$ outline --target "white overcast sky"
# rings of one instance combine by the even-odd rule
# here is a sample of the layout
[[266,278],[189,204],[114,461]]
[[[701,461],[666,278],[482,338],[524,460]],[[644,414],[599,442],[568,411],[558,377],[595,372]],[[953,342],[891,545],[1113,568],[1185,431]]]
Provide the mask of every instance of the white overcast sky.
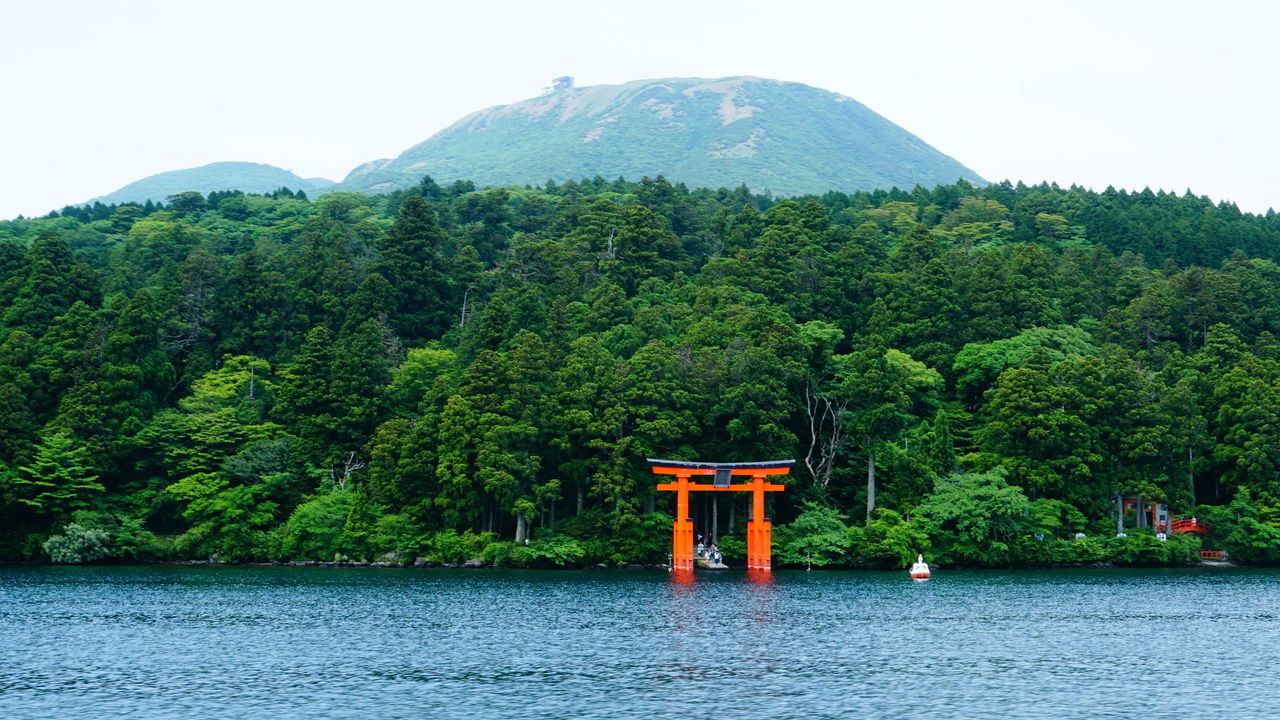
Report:
[[573,75],[580,86],[658,77],[751,75],[801,82],[852,96],[989,179],[1194,191],[1259,212],[1280,204],[1280,101],[1275,74],[1280,67],[1280,4],[1232,2],[835,2],[499,1],[430,3],[401,0],[249,2],[0,0],[0,218],[38,214],[108,192],[150,174],[223,160],[255,161],[337,181],[360,162],[396,155],[472,110],[533,97],[553,76]]

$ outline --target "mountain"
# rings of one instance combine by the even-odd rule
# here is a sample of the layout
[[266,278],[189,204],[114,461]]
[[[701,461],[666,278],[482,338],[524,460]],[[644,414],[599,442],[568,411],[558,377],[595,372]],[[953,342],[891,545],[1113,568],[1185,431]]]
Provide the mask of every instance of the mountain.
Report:
[[944,184],[961,179],[983,185],[979,175],[850,97],[802,84],[750,77],[718,79],[671,78],[558,90],[540,97],[474,112],[395,158],[372,161],[355,168],[336,189],[380,192],[415,184],[426,174],[441,182],[468,178],[479,185],[534,184],[595,176],[637,178],[659,175],[694,186],[735,187],[744,183],[752,189],[786,195]]
[[321,178],[304,179],[286,170],[266,164],[243,162],[216,162],[200,167],[164,172],[138,180],[106,195],[91,199],[87,203],[100,202],[106,204],[130,202],[163,201],[168,195],[191,190],[207,193],[212,191],[241,190],[247,193],[267,193],[286,187],[295,190],[311,190],[333,185],[332,181]]

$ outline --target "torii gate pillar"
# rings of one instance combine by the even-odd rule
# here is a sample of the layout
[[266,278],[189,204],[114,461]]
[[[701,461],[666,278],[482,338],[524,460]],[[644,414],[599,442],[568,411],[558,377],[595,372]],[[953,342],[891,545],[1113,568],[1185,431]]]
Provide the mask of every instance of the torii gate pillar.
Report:
[[[654,474],[675,476],[675,481],[657,485],[658,491],[676,491],[676,517],[673,524],[672,570],[692,570],[694,561],[693,521],[689,516],[689,491],[750,491],[752,495],[752,513],[747,525],[747,560],[749,569],[771,571],[771,521],[764,516],[764,492],[785,490],[785,485],[765,482],[766,476],[788,474],[795,460],[743,463],[710,463],[647,459]],[[714,476],[713,484],[689,482],[692,476]],[[751,477],[750,482],[732,484],[733,477]]]
[[747,541],[748,569],[771,570],[771,520],[765,517],[764,500],[765,485],[763,476],[755,475],[751,481],[752,501],[752,513],[747,524]]

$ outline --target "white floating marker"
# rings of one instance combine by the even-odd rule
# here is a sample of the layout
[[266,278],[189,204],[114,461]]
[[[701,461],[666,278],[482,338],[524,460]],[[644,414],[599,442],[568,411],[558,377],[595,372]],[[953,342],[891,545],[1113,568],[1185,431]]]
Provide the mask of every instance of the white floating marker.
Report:
[[930,578],[930,570],[928,564],[923,561],[922,554],[918,554],[917,561],[910,567],[910,577],[915,580],[926,580]]

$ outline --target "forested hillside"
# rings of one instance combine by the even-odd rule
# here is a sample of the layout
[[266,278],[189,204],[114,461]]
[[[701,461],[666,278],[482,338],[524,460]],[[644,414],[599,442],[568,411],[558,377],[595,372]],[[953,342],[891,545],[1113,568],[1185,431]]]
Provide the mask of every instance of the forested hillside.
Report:
[[[1212,522],[1209,543],[1248,563],[1280,560],[1280,219],[1185,195],[991,185],[774,199],[739,190],[689,190],[659,178],[635,183],[597,179],[539,187],[418,186],[386,195],[335,193],[311,202],[301,192],[176,194],[165,205],[96,205],[0,224],[0,547],[4,558],[57,560],[211,558],[233,561],[395,557],[453,563],[474,556],[517,565],[661,561],[669,550],[669,497],[656,497],[645,457],[722,461],[797,458],[787,491],[771,498],[779,560],[892,567],[922,550],[943,562],[984,565],[1074,561],[1163,562],[1194,555],[1193,538],[1115,537],[1113,493],[1135,493]],[[745,506],[725,500],[696,508],[699,532],[715,531],[731,559],[739,551]]]

